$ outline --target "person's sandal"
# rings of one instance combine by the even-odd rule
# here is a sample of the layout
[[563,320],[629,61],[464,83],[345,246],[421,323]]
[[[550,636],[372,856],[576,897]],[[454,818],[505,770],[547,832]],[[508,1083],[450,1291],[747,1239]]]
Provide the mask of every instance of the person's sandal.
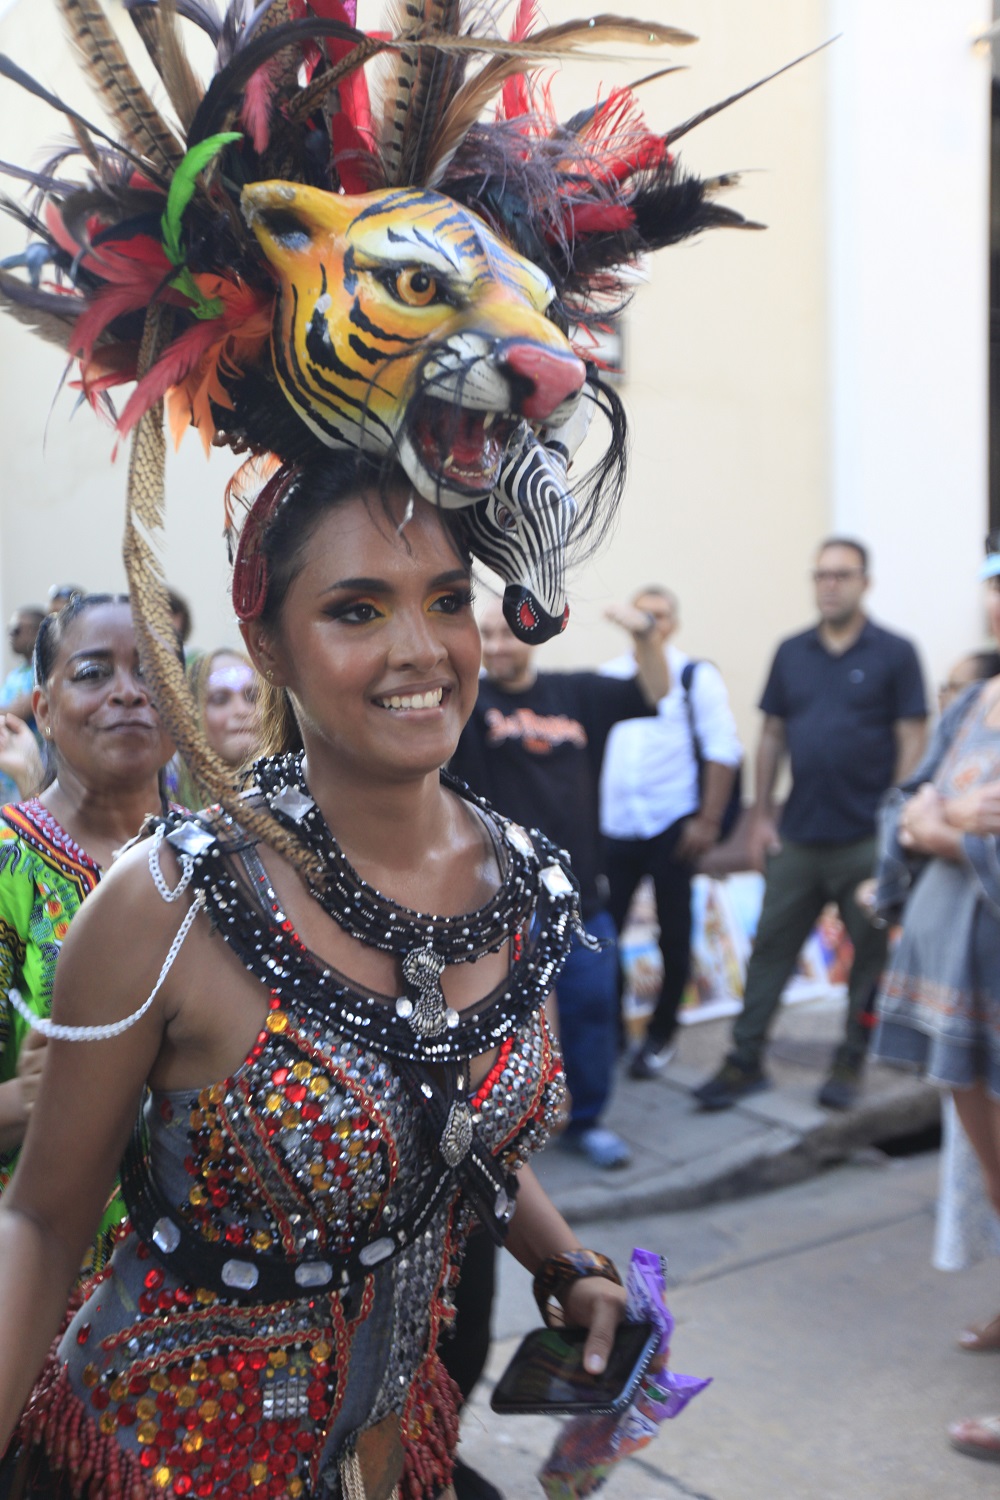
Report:
[[958,1348],[967,1352],[977,1353],[1000,1352],[1000,1313],[993,1320],[981,1327],[969,1327],[962,1330],[956,1342]]
[[974,1419],[967,1419],[950,1425],[948,1429],[948,1437],[951,1444],[956,1450],[966,1455],[990,1461],[1000,1461],[1000,1416],[985,1416]]

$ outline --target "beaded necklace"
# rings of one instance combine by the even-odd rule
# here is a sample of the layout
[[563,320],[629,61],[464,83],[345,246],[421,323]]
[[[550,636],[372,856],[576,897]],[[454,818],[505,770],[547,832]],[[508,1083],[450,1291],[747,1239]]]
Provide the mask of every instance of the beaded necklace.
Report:
[[[258,761],[248,797],[262,792],[275,814],[298,824],[309,821],[307,836],[331,863],[331,879],[317,884],[315,897],[335,922],[359,941],[400,955],[406,993],[394,999],[366,992],[310,951],[296,933],[255,850],[229,815],[215,808],[206,817],[168,818],[165,833],[203,895],[210,920],[248,969],[269,986],[278,1000],[292,1002],[303,1012],[321,1015],[335,1009],[339,1029],[358,1042],[414,1063],[461,1062],[496,1047],[545,1001],[580,923],[577,888],[560,861],[560,853],[537,831],[531,836],[449,778],[446,784],[482,811],[501,851],[502,889],[480,910],[451,918],[411,911],[394,904],[354,873],[302,784],[300,756]],[[497,950],[510,940],[515,961],[501,986],[461,1013],[445,1005],[439,978],[448,962],[466,962]]]

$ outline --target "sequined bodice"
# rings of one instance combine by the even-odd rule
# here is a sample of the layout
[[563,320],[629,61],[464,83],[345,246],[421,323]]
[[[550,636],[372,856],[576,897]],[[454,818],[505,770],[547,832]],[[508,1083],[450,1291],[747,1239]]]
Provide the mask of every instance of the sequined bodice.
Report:
[[[61,1344],[67,1379],[103,1435],[126,1453],[151,1495],[220,1495],[249,1450],[253,1493],[295,1497],[337,1492],[323,1488],[337,1450],[361,1412],[366,1423],[404,1406],[415,1374],[448,1311],[449,1266],[458,1249],[455,1188],[404,1252],[341,1288],[324,1272],[324,1253],[343,1253],[359,1238],[373,1245],[421,1196],[441,1167],[422,1107],[426,1095],[403,1082],[397,1066],[309,1017],[275,1002],[246,1062],[230,1080],[197,1091],[150,1094],[146,1107],[149,1167],[180,1221],[210,1244],[223,1244],[234,1267],[251,1265],[244,1252],[282,1250],[310,1266],[300,1298],[257,1302],[236,1272],[231,1298],[170,1272],[170,1254],[157,1254],[133,1232],[118,1246],[108,1275],[77,1314]],[[542,1144],[562,1098],[561,1067],[540,1012],[502,1043],[495,1064],[470,1102],[477,1129],[488,1148],[513,1169]]]

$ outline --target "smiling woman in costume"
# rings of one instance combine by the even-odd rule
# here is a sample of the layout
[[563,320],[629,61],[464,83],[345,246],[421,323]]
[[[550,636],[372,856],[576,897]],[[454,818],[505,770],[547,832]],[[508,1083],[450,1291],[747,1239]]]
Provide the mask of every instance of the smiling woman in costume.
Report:
[[[81,902],[93,891],[118,849],[137,833],[145,818],[160,807],[158,776],[172,750],[141,676],[129,603],[124,597],[79,594],[62,612],[45,617],[35,646],[35,715],[48,747],[54,776],[38,797],[4,808],[0,823],[0,1190],[8,1183],[36,1100],[46,1040],[15,1009],[9,994],[13,988],[34,1014],[49,1015],[57,955]],[[97,1245],[97,1265],[102,1264],[115,1227],[124,1214],[118,1197],[103,1218]]]
[[[579,922],[576,889],[556,854],[441,777],[475,697],[480,647],[469,604],[470,554],[500,573],[510,628],[537,643],[566,625],[566,559],[606,533],[623,486],[626,437],[622,403],[569,333],[621,310],[638,256],[742,217],[714,201],[731,177],[702,181],[680,171],[673,142],[722,104],[658,135],[625,87],[562,123],[528,70],[598,44],[682,45],[695,39],[665,24],[612,15],[535,29],[534,5],[514,5],[507,36],[495,29],[502,8],[455,0],[401,0],[378,33],[357,27],[358,0],[234,0],[225,8],[125,0],[174,112],[161,117],[96,0],[59,0],[80,55],[122,142],[1,58],[0,72],[71,117],[75,144],[30,180],[45,206],[8,207],[34,238],[24,262],[47,263],[47,285],[0,272],[0,301],[79,360],[81,390],[133,436],[124,552],[148,682],[190,768],[219,804],[210,814],[168,820],[120,861],[76,925],[60,965],[45,1076],[19,1171],[0,1212],[0,1432],[17,1425],[120,1151],[132,1230],[48,1361],[19,1427],[17,1482],[28,1496],[272,1496],[421,1497],[448,1483],[456,1424],[452,1391],[434,1356],[473,1213],[536,1274],[538,1298],[589,1329],[588,1360],[603,1364],[625,1297],[604,1257],[581,1250],[526,1165],[559,1105],[562,1077],[542,1008]],[[234,602],[254,664],[265,678],[265,756],[242,793],[196,722],[153,546],[164,508],[164,407],[175,439],[187,429],[249,455],[226,501],[231,536],[245,495],[234,573]],[[207,88],[195,78],[177,34],[180,14],[207,33],[219,65]],[[609,442],[593,473],[570,481],[568,468],[596,408],[609,419]],[[365,65],[383,59],[381,99],[370,94]],[[137,382],[119,417],[108,392]]]
[[[114,1474],[127,1494],[221,1494],[252,1453],[252,1481],[268,1494],[340,1494],[350,1495],[356,1461],[371,1495],[387,1495],[400,1476],[406,1443],[410,1495],[448,1482],[455,1401],[432,1351],[451,1314],[450,1292],[473,1209],[531,1270],[555,1277],[568,1317],[591,1328],[589,1355],[603,1361],[625,1296],[601,1258],[574,1259],[579,1242],[540,1191],[525,1159],[544,1139],[562,1097],[561,1071],[542,1005],[578,921],[575,889],[552,851],[441,778],[475,698],[480,655],[466,560],[443,517],[399,479],[381,499],[375,474],[343,459],[334,471],[297,475],[259,542],[266,597],[245,638],[267,683],[274,755],[258,762],[248,790],[316,856],[312,880],[219,814],[169,820],[122,857],[75,924],[57,974],[55,1033],[21,1168],[0,1209],[0,1413],[9,1431],[42,1361],[121,1154],[132,1230],[51,1357],[20,1428],[37,1495],[70,1493],[83,1464],[96,1495]],[[135,1103],[149,1083],[141,1130],[132,1131]],[[143,944],[121,944],[120,934],[139,930]]]

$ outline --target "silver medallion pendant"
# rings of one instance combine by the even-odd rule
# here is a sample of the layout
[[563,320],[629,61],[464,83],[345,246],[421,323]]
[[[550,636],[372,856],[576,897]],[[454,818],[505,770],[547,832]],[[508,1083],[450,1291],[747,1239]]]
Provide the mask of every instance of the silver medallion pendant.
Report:
[[446,965],[445,960],[431,947],[411,950],[402,961],[402,972],[409,991],[413,1010],[405,1015],[412,1029],[419,1035],[427,1038],[437,1036],[449,1026],[451,1013],[446,1006],[440,981]]
[[464,1101],[456,1100],[451,1107],[440,1143],[441,1154],[447,1165],[454,1168],[464,1159],[472,1146],[473,1134],[472,1116],[469,1107]]

